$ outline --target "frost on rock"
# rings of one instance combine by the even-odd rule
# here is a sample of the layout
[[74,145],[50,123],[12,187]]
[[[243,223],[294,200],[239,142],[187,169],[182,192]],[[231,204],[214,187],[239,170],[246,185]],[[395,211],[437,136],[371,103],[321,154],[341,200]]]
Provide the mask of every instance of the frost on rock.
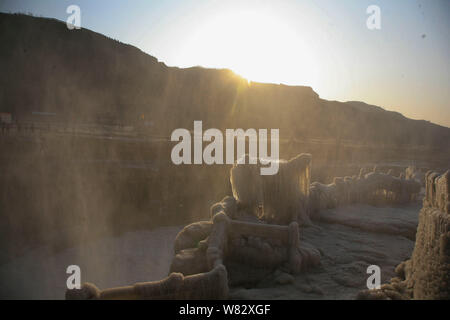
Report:
[[441,175],[430,171],[425,175],[426,187],[426,193],[423,203],[423,207],[419,215],[419,224],[417,230],[415,246],[411,258],[400,264],[396,269],[398,277],[391,279],[390,283],[381,286],[380,290],[365,290],[357,296],[362,299],[450,299],[450,204],[449,200],[450,190],[450,175],[449,170]]
[[[356,291],[359,285],[338,267],[343,263],[351,270],[363,270],[365,261],[384,258],[384,254],[373,251],[368,253],[361,249],[362,243],[353,245],[354,252],[345,252],[346,256],[335,256],[329,251],[324,253],[323,249],[336,251],[335,239],[322,230],[333,230],[333,224],[340,224],[342,228],[358,228],[366,232],[385,233],[384,238],[400,235],[413,239],[416,222],[389,215],[389,210],[381,218],[376,216],[375,210],[368,214],[347,209],[347,205],[388,204],[405,203],[415,199],[420,191],[420,183],[412,179],[392,176],[391,172],[383,173],[376,169],[366,175],[362,173],[357,177],[335,178],[333,184],[310,183],[311,154],[301,154],[288,161],[279,160],[279,174],[271,176],[261,176],[258,165],[235,164],[231,170],[230,177],[233,196],[228,196],[210,208],[210,220],[192,223],[181,230],[174,241],[174,253],[168,277],[159,281],[140,283],[127,287],[100,290],[92,284],[85,284],[81,290],[68,290],[65,297],[74,299],[228,299],[232,288],[248,288],[263,283],[281,286],[297,286],[300,291],[324,296],[328,293],[317,286],[296,282],[313,270],[323,268],[322,259],[332,271],[323,270],[315,273],[318,278],[324,273],[331,272],[325,283],[331,283],[328,287],[343,286]],[[359,297],[379,297],[388,292],[391,298],[405,298],[414,293],[415,297],[445,297],[444,284],[448,286],[448,225],[448,174],[439,176],[428,173],[427,178],[427,194],[421,214],[415,251],[412,259],[396,269],[406,278],[394,278],[384,291],[361,293]],[[313,245],[305,237],[322,247],[320,250]],[[425,283],[431,283],[435,286],[431,289]],[[337,229],[335,236],[344,234]],[[405,259],[406,255],[393,264]],[[417,259],[417,255],[426,259]],[[352,258],[359,259],[351,263]]]
[[344,178],[336,177],[333,183],[327,185],[316,182],[312,183],[310,189],[310,199],[309,209],[312,215],[322,210],[334,208],[356,203],[360,203],[376,205],[397,204],[403,204],[415,199],[420,192],[421,184],[414,180],[406,180],[401,177],[395,177],[389,173],[381,173],[375,168],[372,172],[362,175],[362,168],[359,176],[347,177]]

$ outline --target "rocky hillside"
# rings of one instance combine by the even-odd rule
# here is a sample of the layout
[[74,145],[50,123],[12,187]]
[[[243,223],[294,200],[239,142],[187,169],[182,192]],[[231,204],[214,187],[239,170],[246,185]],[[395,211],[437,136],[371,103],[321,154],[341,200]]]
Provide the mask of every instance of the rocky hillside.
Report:
[[411,120],[398,113],[367,105],[361,102],[340,102],[323,100],[309,87],[254,83],[249,83],[229,70],[204,69],[199,67],[184,69],[170,67],[136,48],[122,43],[85,29],[69,31],[61,21],[22,15],[0,14],[0,40],[2,45],[0,55],[0,112],[11,112],[19,120],[27,120],[33,111],[56,113],[57,120],[72,122],[94,122],[106,114],[120,123],[135,125],[144,114],[145,121],[151,123],[151,134],[168,135],[178,127],[192,128],[194,120],[203,120],[204,127],[229,128],[279,128],[281,137],[332,139],[337,138],[372,144],[417,145],[447,149],[450,145],[450,129],[421,120]]

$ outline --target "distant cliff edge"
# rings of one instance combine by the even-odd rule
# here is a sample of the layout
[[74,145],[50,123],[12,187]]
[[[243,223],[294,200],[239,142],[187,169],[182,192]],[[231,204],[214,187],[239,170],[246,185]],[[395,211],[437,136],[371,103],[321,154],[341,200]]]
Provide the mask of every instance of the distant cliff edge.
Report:
[[422,120],[411,120],[396,112],[392,112],[360,102],[341,102],[322,100],[310,87],[267,84],[249,82],[227,69],[208,69],[197,67],[182,69],[168,66],[133,46],[127,45],[86,29],[71,31],[60,21],[17,14],[6,14],[0,13],[0,40],[2,44],[0,51],[0,112],[10,112],[18,120],[26,120],[33,112],[54,113],[59,121],[93,122],[102,117],[110,117],[122,123],[132,125],[145,118],[153,134],[168,135],[176,128],[192,128],[193,120],[202,120],[205,128],[279,128],[281,137],[301,139],[346,139],[361,143],[411,145],[441,148],[450,147],[450,129]]

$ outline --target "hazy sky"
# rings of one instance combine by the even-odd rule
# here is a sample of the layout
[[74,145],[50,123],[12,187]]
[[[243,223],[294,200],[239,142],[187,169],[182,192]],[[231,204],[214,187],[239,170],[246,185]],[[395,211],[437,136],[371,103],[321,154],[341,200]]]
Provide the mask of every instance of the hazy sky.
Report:
[[[341,101],[358,100],[400,112],[413,119],[424,119],[450,127],[450,0],[272,0],[160,0],[156,1],[142,0],[127,1],[123,0],[0,0],[0,11],[32,13],[65,21],[68,16],[66,9],[71,3],[81,7],[83,27],[136,46],[171,66],[188,67],[198,65],[209,67],[229,68],[249,80],[311,86],[322,98]],[[369,5],[377,5],[381,10],[381,30],[369,30],[365,24],[369,15],[365,12]]]

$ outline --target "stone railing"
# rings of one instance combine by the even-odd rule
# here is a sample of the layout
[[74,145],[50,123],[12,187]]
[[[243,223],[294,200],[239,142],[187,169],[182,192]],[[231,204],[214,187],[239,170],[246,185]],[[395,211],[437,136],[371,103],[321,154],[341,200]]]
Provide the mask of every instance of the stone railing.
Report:
[[[66,291],[66,299],[224,299],[228,297],[230,274],[226,267],[229,261],[237,261],[242,265],[275,270],[279,268],[293,274],[297,274],[310,267],[320,265],[320,252],[314,248],[301,246],[299,235],[298,214],[293,214],[289,224],[283,225],[271,224],[267,222],[282,220],[277,218],[266,221],[254,213],[257,206],[250,194],[248,203],[238,203],[234,197],[227,197],[211,207],[211,219],[187,225],[177,236],[174,245],[175,256],[170,267],[170,276],[160,281],[141,283],[130,286],[101,290],[91,284],[84,284],[81,289]],[[420,191],[420,183],[376,171],[357,177],[336,178],[330,186],[314,182],[307,191],[297,185],[299,177],[288,175],[302,169],[304,173],[300,180],[309,184],[309,171],[310,155],[303,155],[284,163],[281,167],[284,174],[276,179],[264,180],[261,186],[263,190],[275,190],[268,201],[263,202],[272,209],[271,214],[277,214],[277,204],[281,202],[281,212],[285,212],[289,206],[288,200],[296,204],[295,209],[303,213],[312,212],[358,202],[367,203],[380,198],[393,202],[409,201]],[[431,173],[427,174],[427,197],[425,202],[434,208],[445,209],[448,217],[448,172],[442,177],[435,176]],[[441,249],[448,258],[448,222],[436,225],[437,239],[442,242]],[[239,188],[241,195],[252,190],[243,185]],[[267,192],[257,194],[254,198],[264,197]],[[281,193],[285,193],[279,200],[273,199]],[[435,248],[436,239],[430,247]],[[290,199],[299,194],[300,198]],[[422,216],[421,221],[429,219]],[[273,188],[267,188],[272,182]],[[439,238],[442,233],[445,238]],[[442,271],[438,266],[438,273]],[[261,215],[266,218],[271,216]]]
[[172,273],[166,278],[159,281],[139,283],[133,285],[102,290],[98,289],[95,285],[87,283],[83,284],[80,290],[75,289],[66,291],[66,299],[71,300],[85,300],[89,299],[102,300],[142,300],[146,299],[159,300],[180,300],[184,299],[191,300],[216,299],[227,299],[228,293],[227,272],[224,266],[219,264],[209,272],[186,276],[180,273]]
[[359,176],[340,178],[335,178],[333,183],[327,185],[316,182],[312,183],[310,189],[309,207],[311,212],[316,212],[325,209],[356,203],[381,204],[392,204],[405,203],[414,199],[419,194],[421,186],[420,183],[414,180],[406,180],[401,177],[395,177],[389,173],[379,173],[375,168],[373,172],[363,175],[362,170]]
[[[229,254],[235,250],[239,251],[230,240],[237,237],[247,236],[278,241],[281,246],[286,248],[286,254],[275,262],[287,265],[291,273],[296,274],[304,269],[306,263],[311,264],[309,257],[313,257],[314,263],[320,263],[320,258],[318,252],[313,252],[300,246],[298,222],[293,222],[287,226],[273,225],[233,220],[227,215],[235,206],[230,206],[214,214],[211,221],[206,221],[202,223],[195,223],[186,227],[180,232],[175,241],[175,249],[176,255],[172,263],[170,276],[160,281],[140,283],[131,286],[121,287],[103,290],[99,290],[94,284],[85,283],[80,290],[67,290],[66,299],[205,299],[225,299],[228,295],[228,283],[227,270],[224,262]],[[261,254],[255,253],[247,255],[247,260],[256,257],[252,263],[261,264]],[[233,201],[227,197],[223,202],[228,203]],[[197,248],[191,248],[197,243],[203,243]],[[275,260],[265,257],[268,261],[272,262]],[[192,269],[193,264],[197,269]]]

